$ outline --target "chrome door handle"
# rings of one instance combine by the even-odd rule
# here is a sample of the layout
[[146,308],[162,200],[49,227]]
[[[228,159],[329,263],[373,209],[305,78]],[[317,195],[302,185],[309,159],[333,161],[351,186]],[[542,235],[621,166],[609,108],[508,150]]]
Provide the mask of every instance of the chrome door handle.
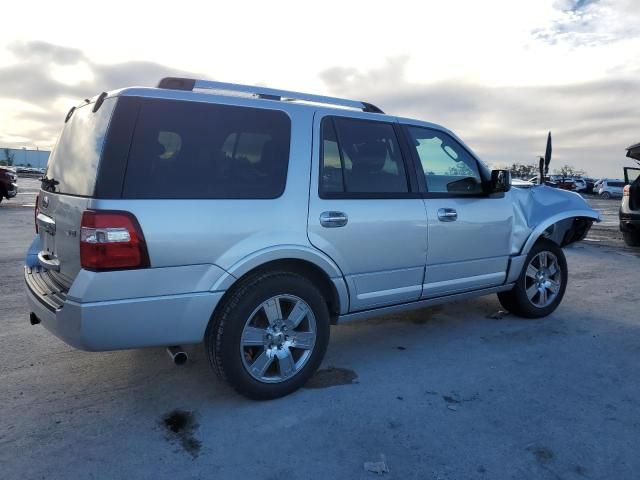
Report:
[[328,228],[332,228],[341,227],[346,225],[348,221],[348,217],[345,212],[331,211],[321,212],[320,219],[320,224],[324,227]]
[[440,208],[437,212],[439,220],[444,222],[448,222],[455,221],[457,218],[457,212],[455,209],[449,208]]

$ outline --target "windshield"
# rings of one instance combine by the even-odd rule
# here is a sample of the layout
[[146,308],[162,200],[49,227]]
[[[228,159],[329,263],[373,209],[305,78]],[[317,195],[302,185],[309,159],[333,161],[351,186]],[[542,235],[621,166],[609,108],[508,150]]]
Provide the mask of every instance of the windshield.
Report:
[[48,181],[43,181],[43,188],[54,192],[82,196],[91,196],[94,189],[98,165],[108,125],[116,102],[116,98],[107,98],[97,112],[93,113],[93,104],[88,104],[76,109],[64,128],[50,157],[45,175]]

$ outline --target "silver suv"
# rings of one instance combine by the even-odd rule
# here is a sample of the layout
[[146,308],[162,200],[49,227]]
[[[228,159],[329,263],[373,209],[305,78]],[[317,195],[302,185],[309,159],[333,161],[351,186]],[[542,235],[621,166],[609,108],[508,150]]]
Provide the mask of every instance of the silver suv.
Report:
[[39,232],[27,258],[25,276],[32,323],[40,323],[71,346],[91,351],[163,346],[168,347],[204,342],[212,367],[240,393],[258,399],[281,397],[301,387],[321,364],[333,324],[494,293],[508,310],[525,317],[542,317],[556,310],[567,286],[567,266],[561,247],[582,239],[598,215],[579,195],[544,186],[510,190],[510,172],[490,169],[459,139],[441,125],[394,117],[367,103],[271,89],[188,79],[166,78],[155,88],[129,88],[102,94],[71,110],[47,168],[37,203],[36,226]]

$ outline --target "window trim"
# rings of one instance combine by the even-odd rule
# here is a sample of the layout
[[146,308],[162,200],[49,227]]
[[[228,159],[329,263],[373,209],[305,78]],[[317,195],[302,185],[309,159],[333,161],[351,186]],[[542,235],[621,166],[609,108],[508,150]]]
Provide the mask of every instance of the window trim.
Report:
[[[446,131],[431,127],[407,123],[401,123],[400,127],[407,143],[411,159],[413,163],[415,172],[420,190],[420,196],[425,199],[432,198],[494,198],[487,192],[488,180],[486,177],[485,170],[474,154],[460,142]],[[481,181],[482,192],[469,194],[448,192],[429,192],[426,182],[424,171],[416,148],[411,148],[411,135],[409,131],[409,127],[439,132],[450,137],[460,147],[475,161]]]
[[[403,136],[398,122],[330,114],[319,118],[318,140],[319,146],[317,194],[319,198],[324,200],[347,199],[404,199],[421,198],[421,195],[415,173],[411,164],[410,154],[406,140]],[[399,149],[399,151],[404,167],[405,178],[407,183],[407,192],[327,192],[322,190],[322,173],[324,165],[324,155],[323,124],[325,120],[330,121],[335,133],[342,170],[343,188],[346,188],[344,176],[344,162],[341,144],[340,135],[335,123],[336,118],[355,121],[389,125],[392,127]]]

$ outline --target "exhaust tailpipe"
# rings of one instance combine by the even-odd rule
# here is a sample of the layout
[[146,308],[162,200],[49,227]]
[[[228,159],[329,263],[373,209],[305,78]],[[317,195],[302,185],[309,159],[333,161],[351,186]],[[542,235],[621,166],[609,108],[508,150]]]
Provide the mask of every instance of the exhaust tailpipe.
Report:
[[181,346],[170,346],[165,349],[171,358],[175,365],[179,366],[183,365],[187,362],[188,358],[188,354],[185,352]]

